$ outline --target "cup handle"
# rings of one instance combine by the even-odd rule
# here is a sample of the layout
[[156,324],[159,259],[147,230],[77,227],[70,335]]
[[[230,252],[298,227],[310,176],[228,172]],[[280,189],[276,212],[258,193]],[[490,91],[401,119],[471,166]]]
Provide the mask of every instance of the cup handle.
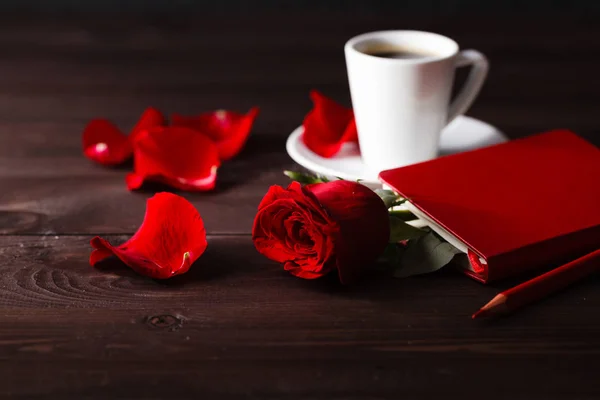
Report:
[[458,53],[456,60],[456,67],[473,66],[464,85],[460,92],[452,103],[449,108],[448,114],[447,125],[451,122],[458,116],[464,114],[471,105],[477,96],[486,78],[489,67],[489,63],[483,54],[475,50],[464,50]]

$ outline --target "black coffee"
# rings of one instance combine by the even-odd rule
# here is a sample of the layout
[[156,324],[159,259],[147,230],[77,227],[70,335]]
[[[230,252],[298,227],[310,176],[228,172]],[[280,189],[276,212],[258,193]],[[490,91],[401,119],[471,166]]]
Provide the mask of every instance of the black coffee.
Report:
[[417,59],[429,57],[434,56],[434,54],[412,50],[404,49],[391,50],[387,49],[385,50],[381,50],[365,51],[365,55],[366,54],[382,58],[399,59]]

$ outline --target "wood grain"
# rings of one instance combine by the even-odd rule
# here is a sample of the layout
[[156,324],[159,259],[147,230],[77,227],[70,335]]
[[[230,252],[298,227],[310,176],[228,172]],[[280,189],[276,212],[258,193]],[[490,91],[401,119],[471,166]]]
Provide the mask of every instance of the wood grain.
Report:
[[[84,397],[89,398],[190,398],[202,394],[210,398],[395,398],[399,394],[410,397],[471,394],[486,391],[492,399],[519,392],[530,398],[561,398],[568,393],[590,398],[600,394],[593,369],[587,367],[600,353],[600,327],[596,324],[582,324],[581,314],[592,314],[600,305],[598,279],[580,285],[575,293],[560,295],[508,319],[486,324],[473,323],[467,315],[496,292],[450,271],[402,280],[391,280],[383,273],[375,273],[356,288],[342,288],[333,279],[310,283],[289,276],[276,265],[256,255],[249,236],[209,237],[209,248],[187,275],[162,283],[138,276],[116,261],[97,269],[88,266],[89,236],[39,237],[5,236],[0,247],[0,298],[3,323],[0,327],[0,366],[3,371],[3,393],[44,398]],[[108,239],[118,244],[127,237],[113,236]],[[561,375],[561,379],[547,380],[553,374]],[[536,371],[524,377],[522,371]]]
[[[133,193],[128,191],[125,185],[126,168],[106,168],[95,165],[81,155],[79,138],[72,141],[64,140],[65,136],[55,136],[41,125],[26,125],[35,133],[30,134],[19,129],[13,137],[3,136],[17,151],[6,148],[0,152],[0,234],[29,233],[51,234],[74,233],[133,233],[142,222],[147,198],[153,195],[154,191],[171,190],[167,187],[155,186]],[[210,233],[249,233],[259,203],[271,184],[288,185],[289,179],[282,174],[283,169],[297,168],[283,151],[285,144],[285,136],[258,135],[249,140],[245,149],[237,158],[224,164],[219,170],[217,190],[209,193],[179,193],[190,200],[200,212]]]
[[[490,58],[492,69],[480,99],[471,111],[472,115],[488,120],[515,135],[528,134],[535,130],[569,125],[574,129],[596,129],[599,82],[595,75],[599,47],[594,24],[584,20],[551,20],[473,18],[468,21],[407,16],[340,18],[310,16],[311,30],[305,30],[306,16],[263,18],[268,22],[260,24],[252,18],[238,19],[206,18],[201,25],[194,18],[129,20],[121,16],[93,19],[77,18],[62,22],[8,20],[1,28],[0,50],[10,62],[0,63],[0,118],[9,121],[76,121],[81,124],[95,116],[105,116],[130,126],[143,108],[151,104],[170,112],[189,113],[218,108],[246,109],[259,104],[264,111],[257,123],[257,131],[285,135],[298,125],[310,106],[307,94],[310,88],[317,87],[348,104],[348,94],[342,46],[346,39],[360,32],[404,26],[408,28],[433,30],[452,36],[465,48],[478,48]],[[577,84],[584,76],[586,84]],[[562,112],[547,112],[550,108]]]
[[[353,35],[372,30],[398,28],[431,30],[452,36],[465,48],[476,48],[490,57],[490,78],[469,114],[498,126],[512,138],[559,127],[570,128],[599,145],[599,26],[592,18],[439,18],[405,15],[254,15],[243,18],[190,15],[143,17],[129,14],[60,16],[0,14],[0,20],[0,244],[0,397],[31,399],[161,399],[165,398],[350,399],[444,398],[593,399],[600,396],[594,365],[600,351],[600,326],[597,320],[600,280],[596,277],[508,318],[480,323],[469,319],[472,312],[514,281],[485,287],[451,270],[402,280],[391,279],[384,271],[376,271],[356,287],[341,287],[334,278],[308,282],[292,277],[254,251],[250,234],[256,206],[270,185],[288,183],[280,170],[296,167],[284,151],[286,138],[311,107],[307,92],[314,87],[349,106],[342,44]],[[108,169],[93,165],[81,155],[80,133],[89,118],[109,117],[126,131],[149,104],[170,112],[191,113],[223,107],[243,111],[257,104],[262,110],[243,154],[221,168],[215,193],[183,194],[200,210],[209,233],[209,248],[188,274],[162,283],[140,277],[116,261],[95,269],[88,265],[91,237],[100,233],[116,244],[129,238],[142,221],[145,201],[157,188],[139,193],[128,193],[123,182],[128,168]]]

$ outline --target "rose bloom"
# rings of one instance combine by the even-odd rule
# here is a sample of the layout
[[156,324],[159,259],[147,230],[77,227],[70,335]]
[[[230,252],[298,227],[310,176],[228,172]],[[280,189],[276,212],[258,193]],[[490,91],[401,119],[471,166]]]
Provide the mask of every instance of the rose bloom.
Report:
[[377,257],[381,255],[389,240],[390,231],[388,211],[385,205],[378,195],[364,185],[348,181],[339,180],[302,186],[297,182],[293,182],[285,189],[279,186],[272,186],[260,203],[254,223],[252,236],[255,246],[260,253],[275,261],[283,263],[285,269],[298,277],[309,279],[319,278],[337,269],[340,281],[344,284],[352,283],[357,280],[365,269],[372,266]]

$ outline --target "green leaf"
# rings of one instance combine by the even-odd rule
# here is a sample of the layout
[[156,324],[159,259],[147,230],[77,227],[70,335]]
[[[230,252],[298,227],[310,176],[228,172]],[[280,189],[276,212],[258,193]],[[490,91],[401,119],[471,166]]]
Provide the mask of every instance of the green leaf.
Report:
[[400,241],[413,239],[418,238],[426,234],[428,231],[414,227],[407,223],[403,220],[399,218],[394,216],[389,216],[390,226],[390,243],[396,243]]
[[411,221],[417,219],[417,218],[412,212],[407,209],[397,209],[395,210],[390,210],[389,213],[390,216],[396,217],[404,221]]
[[402,204],[405,200],[400,196],[394,192],[390,190],[378,189],[374,189],[375,193],[382,199],[388,209],[396,205]]
[[405,246],[400,245],[397,243],[388,243],[383,253],[380,258],[380,261],[385,262],[390,265],[397,266],[400,261],[403,250]]
[[402,254],[394,272],[395,277],[400,278],[433,272],[438,270],[446,265],[458,254],[463,254],[461,251],[439,237],[434,232],[430,232],[425,235],[409,241],[405,250]]
[[329,181],[325,177],[319,177],[312,175],[293,171],[285,170],[283,173],[291,179],[300,183],[303,184],[324,183]]
[[390,207],[395,207],[404,204],[407,200],[408,199],[402,198],[401,197],[397,199]]

